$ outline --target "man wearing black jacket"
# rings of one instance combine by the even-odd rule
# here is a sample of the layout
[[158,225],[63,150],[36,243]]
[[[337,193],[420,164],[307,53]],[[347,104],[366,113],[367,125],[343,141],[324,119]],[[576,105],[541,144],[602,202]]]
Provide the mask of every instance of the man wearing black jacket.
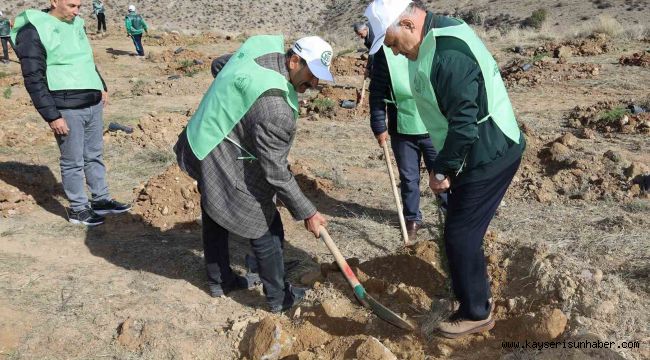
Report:
[[436,193],[449,190],[447,214],[444,232],[445,245],[454,294],[459,302],[459,307],[450,318],[439,323],[438,330],[444,337],[455,338],[492,329],[495,323],[491,314],[492,305],[483,245],[483,237],[519,166],[526,141],[520,130],[497,64],[484,44],[467,24],[457,19],[434,15],[409,0],[375,0],[365,11],[377,39],[370,52],[376,52],[382,45],[409,59],[409,83],[418,108],[438,155],[433,163],[429,186]]
[[[108,99],[106,85],[96,69],[90,44],[85,33],[83,19],[78,17],[81,0],[51,0],[51,8],[45,11],[28,10],[17,16],[11,36],[16,46],[16,52],[20,60],[26,88],[36,109],[53,131],[61,152],[60,163],[63,187],[70,204],[68,218],[71,223],[92,226],[104,223],[103,215],[122,213],[130,209],[132,205],[120,203],[111,198],[105,178],[106,172],[103,160],[103,107]],[[88,200],[84,185],[84,177],[92,195],[92,203]]]

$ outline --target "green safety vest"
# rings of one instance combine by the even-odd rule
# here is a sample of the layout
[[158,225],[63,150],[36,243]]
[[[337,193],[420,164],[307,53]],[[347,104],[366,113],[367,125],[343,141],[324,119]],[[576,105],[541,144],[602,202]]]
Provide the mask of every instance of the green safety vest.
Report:
[[144,21],[140,15],[134,13],[130,13],[124,18],[129,20],[131,25],[131,29],[126,29],[132,31],[132,34],[139,35],[137,34],[142,34],[144,31]]
[[[284,54],[284,36],[260,35],[249,38],[233,55],[219,73],[204,96],[197,110],[187,125],[187,135],[189,144],[194,154],[199,160],[203,160],[209,153],[225,139],[231,141],[227,136],[245,115],[258,98],[265,92],[271,89],[277,89],[283,91],[288,104],[293,110],[295,120],[298,115],[298,97],[292,84],[281,74],[276,71],[262,67],[256,63],[255,59],[266,54],[277,53]],[[255,159],[251,153],[248,159]]]
[[14,29],[10,32],[12,40],[15,44],[17,33],[25,26],[31,23],[36,28],[46,53],[46,77],[50,91],[65,90],[104,90],[103,84],[96,69],[92,50],[84,29],[84,20],[77,16],[72,23],[64,22],[49,14],[38,10],[27,10],[16,17]]
[[480,39],[467,24],[462,24],[448,27],[431,29],[426,36],[420,46],[417,60],[409,63],[410,83],[419,112],[423,116],[423,120],[432,140],[434,147],[439,151],[443,148],[448,130],[448,121],[439,108],[435,92],[430,80],[432,66],[436,48],[436,38],[442,36],[458,38],[466,43],[479,64],[484,80],[488,103],[488,114],[485,118],[477,120],[479,124],[491,118],[503,133],[514,142],[519,144],[520,138],[520,132],[512,106],[510,101],[497,64],[493,57]]
[[416,135],[427,134],[427,129],[419,115],[416,103],[411,92],[409,80],[409,70],[408,59],[401,55],[395,56],[390,48],[384,46],[384,52],[389,69],[394,97],[391,101],[387,101],[395,104],[397,111],[397,130],[399,134]]
[[11,28],[10,27],[10,23],[9,19],[4,17],[0,17],[0,37],[6,37],[10,35]]

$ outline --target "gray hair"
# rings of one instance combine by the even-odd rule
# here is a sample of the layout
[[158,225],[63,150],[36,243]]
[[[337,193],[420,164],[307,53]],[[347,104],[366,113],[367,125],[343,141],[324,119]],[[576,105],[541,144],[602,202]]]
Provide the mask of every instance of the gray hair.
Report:
[[387,31],[390,30],[395,30],[399,27],[399,23],[403,18],[408,17],[414,14],[415,14],[416,10],[419,9],[423,10],[422,6],[419,5],[415,2],[411,2],[407,7],[398,17],[388,28]]
[[356,34],[363,30],[368,29],[368,25],[364,22],[360,22],[353,24],[353,28]]

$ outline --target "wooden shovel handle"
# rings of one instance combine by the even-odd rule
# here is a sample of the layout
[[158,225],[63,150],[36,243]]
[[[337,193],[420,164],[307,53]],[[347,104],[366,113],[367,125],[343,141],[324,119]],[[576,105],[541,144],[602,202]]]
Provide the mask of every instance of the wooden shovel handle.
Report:
[[325,228],[321,226],[319,230],[320,237],[325,243],[329,250],[335,258],[337,263],[345,277],[354,290],[355,294],[359,300],[363,302],[366,297],[366,293],[365,290],[352,270],[336,245]]
[[383,142],[382,145],[384,156],[388,170],[391,183],[391,185],[400,223],[400,226],[405,246],[409,244],[409,238],[402,209],[401,200],[399,192],[397,187],[391,159],[389,150],[387,144],[387,142]]

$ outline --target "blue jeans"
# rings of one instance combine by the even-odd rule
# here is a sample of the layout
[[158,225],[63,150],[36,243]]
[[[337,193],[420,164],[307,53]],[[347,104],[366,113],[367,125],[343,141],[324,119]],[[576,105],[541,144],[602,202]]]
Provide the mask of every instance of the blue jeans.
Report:
[[90,190],[93,201],[105,200],[110,199],[108,187],[106,181],[106,170],[103,160],[103,103],[101,102],[88,108],[76,109],[59,109],[60,113],[65,120],[69,129],[68,135],[62,136],[56,135],[57,142],[60,150],[60,165],[63,188],[73,211],[79,211],[90,206],[84,184],[84,179]]
[[[283,255],[284,231],[280,214],[277,211],[273,222],[266,233],[257,239],[249,239],[253,253],[259,266],[258,271],[269,306],[281,306],[285,300],[285,296],[290,297],[290,287],[285,278]],[[203,210],[202,215],[202,230],[205,261],[209,280],[220,284],[231,282],[234,278],[234,274],[230,265],[229,245],[228,244],[230,232],[218,224]]]
[[137,54],[140,56],[144,56],[144,51],[142,43],[142,34],[137,34],[139,35],[131,35],[133,41],[136,49]]
[[[396,134],[391,136],[391,144],[396,160],[399,172],[401,195],[403,206],[403,213],[405,220],[410,221],[422,222],[422,214],[420,210],[420,164],[423,158],[427,170],[430,172],[437,153],[429,137],[408,136]],[[446,194],[443,194],[439,197],[444,205],[446,202]]]

